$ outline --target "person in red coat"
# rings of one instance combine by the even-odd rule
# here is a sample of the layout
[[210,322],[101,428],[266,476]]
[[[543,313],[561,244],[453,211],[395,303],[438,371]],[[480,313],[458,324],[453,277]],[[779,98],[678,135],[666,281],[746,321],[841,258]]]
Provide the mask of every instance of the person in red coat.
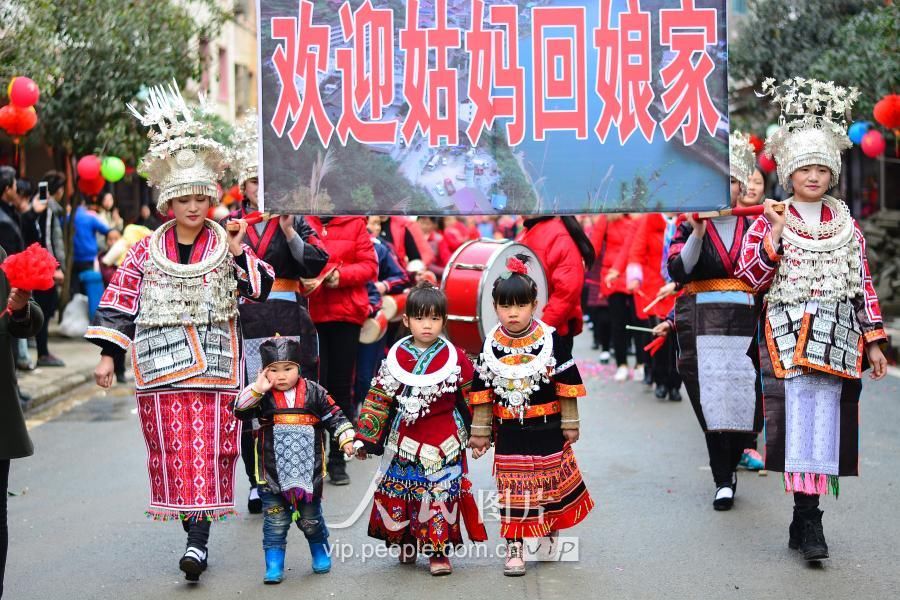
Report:
[[[603,264],[601,271],[601,293],[608,298],[612,333],[612,342],[617,369],[614,379],[620,382],[626,381],[629,376],[629,368],[627,362],[627,352],[629,333],[625,326],[637,324],[633,293],[628,290],[626,277],[621,277],[626,268],[628,253],[638,220],[628,214],[620,215],[602,215],[595,224],[591,239],[594,249]],[[636,340],[636,364],[634,372],[634,380],[644,380],[644,360],[643,346]]]
[[[356,410],[352,397],[355,362],[361,327],[369,313],[367,282],[376,280],[378,268],[374,246],[366,228],[366,219],[362,217],[314,217],[307,217],[307,221],[322,241],[330,258],[322,273],[329,273],[322,283],[309,297],[310,313],[318,331],[320,364],[319,380],[351,422],[355,421]],[[335,485],[347,485],[350,481],[347,475],[343,455],[337,444],[331,444],[327,465],[330,482]]]
[[516,240],[534,250],[543,267],[548,279],[548,300],[541,315],[541,320],[555,328],[567,350],[571,354],[574,337],[583,330],[583,315],[581,305],[581,295],[585,279],[585,271],[593,265],[595,255],[590,241],[575,218],[570,216],[559,217],[543,216],[529,218],[524,221],[524,228]]
[[[631,242],[627,249],[625,277],[627,290],[634,294],[635,310],[638,321],[646,326],[655,325],[660,318],[664,319],[669,309],[658,303],[651,310],[651,315],[643,309],[654,301],[659,291],[666,283],[662,273],[663,250],[665,233],[668,223],[667,218],[660,213],[645,214],[638,218]],[[656,386],[655,395],[659,399],[669,398],[674,401],[680,400],[681,379],[676,369],[674,344],[670,341],[653,357],[646,357],[650,364],[650,379]],[[639,342],[642,348],[649,341],[648,336],[642,335]],[[662,313],[654,312],[657,307],[661,307]]]

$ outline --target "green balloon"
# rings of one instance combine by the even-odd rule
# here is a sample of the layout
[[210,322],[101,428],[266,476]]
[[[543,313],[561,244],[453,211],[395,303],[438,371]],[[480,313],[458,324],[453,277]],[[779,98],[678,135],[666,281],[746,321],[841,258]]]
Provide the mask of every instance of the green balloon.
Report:
[[112,156],[108,156],[103,159],[101,166],[101,174],[106,181],[113,183],[119,181],[124,177],[126,169],[124,162],[117,157]]

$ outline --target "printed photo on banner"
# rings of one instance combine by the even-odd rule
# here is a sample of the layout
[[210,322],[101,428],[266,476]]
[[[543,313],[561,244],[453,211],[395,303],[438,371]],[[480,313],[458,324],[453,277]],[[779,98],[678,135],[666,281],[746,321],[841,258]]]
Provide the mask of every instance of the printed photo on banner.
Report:
[[729,206],[726,0],[328,0],[258,0],[260,51],[259,77],[262,205],[271,212],[303,214],[565,214],[713,210]]

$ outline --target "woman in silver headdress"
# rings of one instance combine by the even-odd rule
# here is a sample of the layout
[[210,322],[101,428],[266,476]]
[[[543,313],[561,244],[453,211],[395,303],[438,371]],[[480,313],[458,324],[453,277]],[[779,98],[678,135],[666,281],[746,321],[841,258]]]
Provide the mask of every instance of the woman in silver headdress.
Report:
[[762,87],[782,107],[781,128],[766,141],[766,152],[775,158],[781,185],[794,195],[786,200],[787,212],[779,214],[768,199],[765,214],[754,223],[744,240],[736,275],[765,296],[759,334],[759,356],[766,425],[766,468],[784,473],[785,491],[794,493],[794,514],[789,530],[789,547],[800,550],[805,560],[820,560],[828,557],[818,496],[839,493],[839,476],[858,475],[858,409],[866,358],[872,367],[872,379],[884,377],[887,362],[877,342],[886,339],[879,305],[866,260],[865,239],[844,202],[827,195],[839,182],[842,151],[851,145],[846,133],[846,116],[859,93],[830,83],[794,78],[776,86],[770,78]]
[[197,581],[206,566],[210,523],[234,513],[234,480],[240,430],[230,408],[238,393],[242,377],[237,302],[238,295],[265,301],[274,279],[271,268],[242,243],[247,224],[242,220],[223,227],[205,217],[217,198],[217,183],[224,165],[224,148],[205,136],[205,126],[196,120],[176,88],[154,88],[144,115],[129,106],[144,126],[153,126],[150,148],[139,169],[159,192],[158,207],[162,215],[171,211],[175,217],[131,248],[104,294],[86,338],[103,348],[94,378],[102,388],[112,385],[114,356],[131,348],[139,417],[147,449],[151,499],[148,515],[157,520],[179,519],[188,535],[187,549],[178,564],[189,581]]

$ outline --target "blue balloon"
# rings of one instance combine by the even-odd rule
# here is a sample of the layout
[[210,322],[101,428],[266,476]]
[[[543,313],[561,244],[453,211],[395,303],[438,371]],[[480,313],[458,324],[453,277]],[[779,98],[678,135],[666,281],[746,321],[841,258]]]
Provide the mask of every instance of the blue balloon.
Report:
[[848,130],[848,135],[851,141],[855,144],[860,144],[863,138],[870,128],[870,123],[863,121],[858,121],[851,124]]

